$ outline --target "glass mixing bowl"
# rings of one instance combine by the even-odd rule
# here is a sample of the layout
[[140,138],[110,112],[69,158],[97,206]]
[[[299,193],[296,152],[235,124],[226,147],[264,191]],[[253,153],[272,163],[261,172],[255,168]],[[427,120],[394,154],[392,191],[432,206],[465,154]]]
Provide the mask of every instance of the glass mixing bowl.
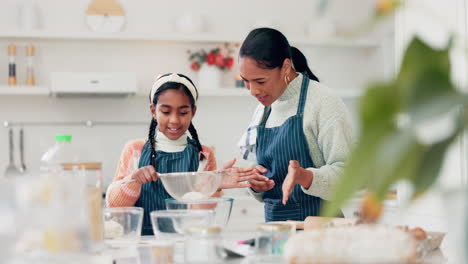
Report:
[[201,172],[190,172],[168,173],[164,173],[158,174],[167,192],[175,199],[185,201],[191,201],[205,200],[215,193],[218,189],[226,172],[220,171],[205,171]]
[[106,241],[112,244],[121,244],[136,243],[140,240],[143,218],[143,209],[139,207],[115,207],[111,208],[104,208],[103,211],[104,237]]
[[226,197],[220,197],[216,198],[210,198],[205,200],[193,201],[182,201],[171,198],[165,200],[166,205],[166,209],[171,210],[189,210],[187,211],[196,210],[208,210],[214,212],[214,224],[222,228],[223,228],[228,224],[230,217],[234,199]]
[[214,216],[214,212],[211,210],[159,210],[157,211],[151,211],[150,216],[151,220],[154,234],[157,239],[164,238],[174,239],[183,238],[185,233],[185,229],[195,226],[207,226],[213,224]]

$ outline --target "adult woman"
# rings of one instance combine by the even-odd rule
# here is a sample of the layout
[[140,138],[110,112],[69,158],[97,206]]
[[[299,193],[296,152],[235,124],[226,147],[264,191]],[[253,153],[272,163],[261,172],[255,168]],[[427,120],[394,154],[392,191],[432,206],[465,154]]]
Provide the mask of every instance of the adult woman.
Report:
[[344,103],[323,85],[319,81],[309,68],[305,57],[297,48],[291,47],[285,36],[277,30],[269,28],[259,28],[250,32],[240,48],[239,58],[240,74],[252,96],[256,97],[260,103],[255,112],[250,125],[240,142],[241,151],[244,159],[258,162],[257,170],[269,178],[266,182],[260,176],[249,180],[254,196],[265,203],[265,221],[302,220],[311,215],[318,215],[322,202],[330,196],[333,185],[343,167],[352,142],[351,123]]

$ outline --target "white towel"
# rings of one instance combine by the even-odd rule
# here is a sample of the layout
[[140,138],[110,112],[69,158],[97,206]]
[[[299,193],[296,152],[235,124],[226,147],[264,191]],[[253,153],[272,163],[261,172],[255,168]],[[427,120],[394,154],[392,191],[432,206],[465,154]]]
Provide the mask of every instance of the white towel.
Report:
[[263,116],[264,107],[258,107],[255,112],[246,132],[242,136],[238,143],[242,157],[245,160],[256,162],[256,146],[257,132],[257,128],[260,123]]

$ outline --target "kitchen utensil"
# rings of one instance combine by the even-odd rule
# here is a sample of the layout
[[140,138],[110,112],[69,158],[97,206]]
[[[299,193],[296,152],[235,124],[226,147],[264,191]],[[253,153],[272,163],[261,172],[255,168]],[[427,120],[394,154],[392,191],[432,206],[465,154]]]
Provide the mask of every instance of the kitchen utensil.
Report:
[[179,200],[190,201],[205,200],[215,193],[221,184],[223,176],[226,175],[226,172],[220,171],[204,171],[202,172],[190,172],[166,173],[158,174],[167,192],[174,198]]
[[136,182],[136,181],[135,179],[132,179],[128,180],[122,180],[116,181],[113,183],[124,184],[130,183],[132,182]]
[[303,226],[304,230],[311,230],[323,228],[334,227],[351,226],[355,226],[358,222],[358,218],[334,218],[324,217],[312,216],[308,216],[305,220]]
[[226,197],[221,197],[217,198],[212,198],[204,200],[198,201],[191,201],[187,202],[178,200],[171,198],[165,200],[166,205],[166,209],[171,210],[181,209],[190,210],[212,210],[214,213],[214,224],[223,228],[228,224],[230,217],[234,199]]
[[14,155],[13,148],[14,150],[13,139],[13,130],[11,127],[9,130],[9,163],[4,173],[4,176],[7,177],[12,177],[17,176],[21,174],[17,167],[14,164]]
[[103,212],[104,230],[104,237],[106,241],[112,244],[123,244],[136,243],[140,240],[141,234],[142,225],[143,217],[143,209],[138,207],[116,207],[114,208],[104,208]]
[[20,150],[20,165],[19,170],[22,174],[23,173],[26,171],[26,166],[24,160],[24,132],[22,126],[20,129],[19,135],[20,139],[19,144]]

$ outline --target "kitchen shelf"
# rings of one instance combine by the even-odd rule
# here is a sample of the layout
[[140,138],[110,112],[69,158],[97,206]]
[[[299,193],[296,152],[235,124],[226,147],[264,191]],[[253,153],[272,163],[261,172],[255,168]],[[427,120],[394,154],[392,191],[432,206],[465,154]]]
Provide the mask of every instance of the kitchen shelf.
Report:
[[[215,89],[205,89],[207,90],[199,89],[199,93],[200,97],[216,97],[237,96],[250,96],[250,95],[249,91],[245,88],[241,88],[221,87],[223,88]],[[145,91],[144,93],[142,92],[138,92],[137,95],[139,96],[143,96],[147,97],[149,93]]]
[[[47,96],[51,94],[48,87],[34,86],[13,86],[15,87],[7,86],[0,86],[0,95],[43,95]],[[245,97],[251,96],[249,91],[245,88],[229,88],[223,87],[223,88],[208,90],[199,90],[200,96],[203,97],[221,97],[238,96]],[[363,91],[357,90],[353,90],[337,89],[332,92],[343,98],[357,98],[363,95]],[[137,95],[140,96],[148,96],[147,92],[138,92]]]
[[[46,87],[32,86],[34,87],[24,86],[17,86],[13,87],[9,86],[0,86],[0,95],[49,95],[50,93],[49,89]],[[212,97],[223,96],[251,96],[248,90],[244,88],[218,88],[220,89],[206,90],[200,90],[200,96],[205,97],[205,96],[209,97],[214,96]],[[148,93],[138,93],[137,96],[148,96]]]
[[[204,43],[221,43],[225,42],[236,43],[241,43],[245,36],[236,36],[235,34],[225,35],[217,33],[179,33],[175,32],[167,33],[135,33],[121,32],[111,33],[89,32],[68,32],[46,31],[16,31],[6,32],[0,32],[0,39],[31,39],[54,40],[93,40],[132,41],[152,41]],[[375,48],[379,46],[379,42],[369,39],[358,39],[332,38],[323,40],[308,38],[297,38],[291,37],[290,42],[294,45],[307,45],[316,46],[339,47],[362,47]]]
[[35,86],[0,86],[0,95],[49,95],[49,91],[50,90],[45,87]]

